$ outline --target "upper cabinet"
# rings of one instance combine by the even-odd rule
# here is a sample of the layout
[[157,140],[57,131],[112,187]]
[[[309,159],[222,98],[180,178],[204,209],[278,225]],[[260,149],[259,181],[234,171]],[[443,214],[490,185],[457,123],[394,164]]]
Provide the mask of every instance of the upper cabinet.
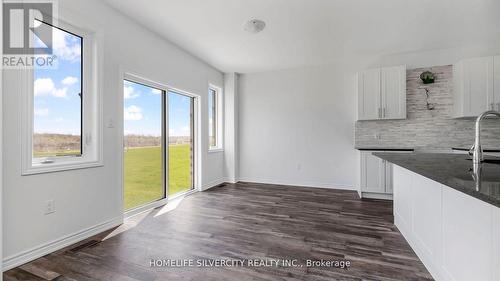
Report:
[[461,61],[453,65],[453,71],[454,89],[453,93],[454,99],[454,118],[469,117],[476,117],[486,110],[500,110],[500,56],[496,57],[486,57],[467,59]]
[[397,66],[395,67],[388,67],[371,69],[358,73],[358,120],[371,120],[394,119],[406,119],[406,66]]

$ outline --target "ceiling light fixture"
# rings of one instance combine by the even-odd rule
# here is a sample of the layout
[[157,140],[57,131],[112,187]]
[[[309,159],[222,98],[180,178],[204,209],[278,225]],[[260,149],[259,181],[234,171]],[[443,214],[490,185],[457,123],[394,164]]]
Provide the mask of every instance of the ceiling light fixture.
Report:
[[244,29],[246,31],[252,33],[258,33],[262,31],[266,26],[266,24],[264,21],[256,19],[252,19],[245,24]]

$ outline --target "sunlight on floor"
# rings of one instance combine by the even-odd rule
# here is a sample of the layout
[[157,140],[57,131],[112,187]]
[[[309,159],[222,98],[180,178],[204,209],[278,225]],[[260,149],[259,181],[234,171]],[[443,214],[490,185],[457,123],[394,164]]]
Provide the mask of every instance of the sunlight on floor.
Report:
[[171,200],[158,211],[154,216],[155,218],[167,213],[176,209],[184,199],[187,196],[180,196],[176,198]]
[[131,217],[125,219],[123,224],[118,227],[104,238],[103,240],[109,239],[110,238],[119,234],[135,227],[138,225],[148,216],[155,210],[153,209],[138,214]]

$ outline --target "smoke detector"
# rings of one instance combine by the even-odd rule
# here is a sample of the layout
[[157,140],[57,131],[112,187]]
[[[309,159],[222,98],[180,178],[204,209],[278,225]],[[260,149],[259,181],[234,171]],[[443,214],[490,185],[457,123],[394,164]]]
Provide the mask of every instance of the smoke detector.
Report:
[[264,21],[256,19],[252,19],[245,24],[244,29],[246,31],[252,33],[258,33],[262,31],[266,26],[266,24]]

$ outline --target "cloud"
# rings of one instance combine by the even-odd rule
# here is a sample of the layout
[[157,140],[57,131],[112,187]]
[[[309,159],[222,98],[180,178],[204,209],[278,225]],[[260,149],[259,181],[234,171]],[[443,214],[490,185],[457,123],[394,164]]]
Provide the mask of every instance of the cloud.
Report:
[[154,94],[160,94],[163,92],[161,90],[157,89],[153,89],[150,91]]
[[124,99],[131,99],[139,97],[139,93],[135,92],[134,88],[132,86],[128,86],[124,85]]
[[78,82],[78,78],[71,76],[69,76],[65,78],[60,82],[64,85],[69,86],[70,86]]
[[55,86],[51,78],[39,78],[35,80],[34,85],[34,95],[37,96],[43,96],[52,94],[55,88]]
[[81,56],[81,45],[80,40],[76,37],[54,27],[53,32],[53,53],[60,59],[76,62],[80,60]]
[[34,111],[35,116],[47,116],[49,113],[49,109],[47,108],[35,108]]
[[67,88],[63,88],[59,89],[54,89],[53,93],[51,94],[55,97],[63,98],[67,96]]
[[140,107],[133,105],[132,105],[124,109],[124,120],[129,121],[136,121],[141,120],[143,119],[142,110]]
[[35,80],[34,85],[34,95],[37,96],[51,96],[60,98],[64,98],[67,97],[67,92],[68,88],[67,87],[61,88],[60,89],[56,88],[54,83],[52,79],[50,78],[39,78]]

